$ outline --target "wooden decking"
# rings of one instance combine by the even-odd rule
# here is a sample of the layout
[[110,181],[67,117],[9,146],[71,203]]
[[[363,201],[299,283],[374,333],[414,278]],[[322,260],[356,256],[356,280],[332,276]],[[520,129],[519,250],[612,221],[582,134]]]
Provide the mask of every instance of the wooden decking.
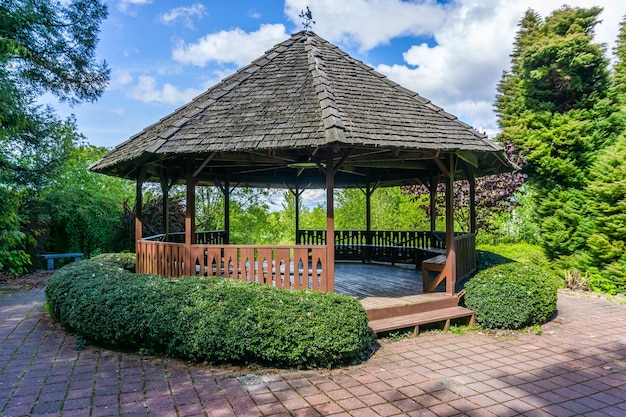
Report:
[[471,310],[459,306],[459,298],[455,295],[449,295],[443,292],[424,293],[421,270],[408,266],[392,266],[384,264],[369,264],[342,262],[335,265],[335,292],[353,296],[360,300],[368,315],[370,328],[376,333],[405,328],[413,328],[417,334],[420,325],[437,322],[445,322],[444,330],[449,327],[451,319],[466,318],[473,324],[474,314]]

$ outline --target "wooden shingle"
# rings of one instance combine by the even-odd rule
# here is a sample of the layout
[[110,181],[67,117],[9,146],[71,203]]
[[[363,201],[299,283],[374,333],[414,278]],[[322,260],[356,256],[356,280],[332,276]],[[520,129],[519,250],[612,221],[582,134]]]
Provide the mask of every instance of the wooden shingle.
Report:
[[[351,148],[358,150],[342,160],[347,165],[358,157],[362,166],[368,148],[375,149],[374,156],[388,148],[384,158],[396,159],[394,149],[402,149],[426,159],[431,158],[434,152],[471,152],[477,154],[478,166],[474,168],[477,175],[503,172],[513,169],[498,145],[417,93],[402,87],[313,33],[299,32],[191,101],[116,147],[90,168],[94,171],[129,178],[136,178],[139,164],[166,164],[182,154],[196,155],[201,162],[210,153],[218,153],[201,173],[199,180],[209,183],[234,171],[232,160],[238,161],[236,170],[254,169],[253,161],[258,153],[281,152],[283,165],[274,160],[277,175],[287,175],[289,164],[319,159],[319,150],[332,146],[335,153]],[[390,182],[405,183],[425,175],[425,171],[408,171],[389,175]],[[384,172],[360,166],[352,170],[352,174],[367,178]],[[253,184],[256,177],[251,176],[242,182]],[[282,180],[275,185],[284,185]]]

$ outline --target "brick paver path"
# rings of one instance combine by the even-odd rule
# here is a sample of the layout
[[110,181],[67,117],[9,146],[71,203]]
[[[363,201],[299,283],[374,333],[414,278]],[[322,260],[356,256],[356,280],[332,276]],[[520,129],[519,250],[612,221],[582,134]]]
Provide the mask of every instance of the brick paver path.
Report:
[[626,416],[626,305],[564,294],[559,295],[558,318],[543,327],[542,336],[531,334],[505,339],[479,334],[430,333],[392,343],[384,343],[370,360],[359,366],[333,371],[274,371],[243,375],[201,366],[191,366],[180,361],[119,353],[91,347],[75,351],[76,339],[51,322],[44,311],[44,288],[0,293],[0,416],[93,416],[118,415],[141,416],[255,416],[268,415],[320,416],[488,416]]

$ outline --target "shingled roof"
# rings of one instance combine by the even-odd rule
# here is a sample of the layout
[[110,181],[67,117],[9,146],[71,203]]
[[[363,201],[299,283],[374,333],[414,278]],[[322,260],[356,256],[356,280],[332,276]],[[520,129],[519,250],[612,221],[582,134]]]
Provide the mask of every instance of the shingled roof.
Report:
[[171,178],[185,178],[184,171],[191,164],[196,172],[199,183],[211,184],[229,178],[243,185],[274,186],[307,182],[317,186],[324,185],[322,171],[327,152],[333,152],[343,165],[337,176],[337,186],[353,186],[374,180],[384,185],[414,183],[429,176],[435,166],[432,159],[437,155],[455,153],[473,165],[477,176],[508,171],[513,168],[498,145],[418,94],[400,86],[313,33],[302,31],[272,48],[259,58],[175,111],[118,146],[90,167],[93,171],[128,178],[137,178],[140,166],[147,166],[148,179],[157,179],[161,168],[167,168]]

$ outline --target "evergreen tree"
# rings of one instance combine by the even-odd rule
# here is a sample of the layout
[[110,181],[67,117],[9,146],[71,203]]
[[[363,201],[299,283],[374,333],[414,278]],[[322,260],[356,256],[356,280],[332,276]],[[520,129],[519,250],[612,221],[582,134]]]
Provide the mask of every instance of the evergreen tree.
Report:
[[504,73],[499,85],[495,105],[502,131],[499,139],[512,141],[525,160],[524,170],[528,175],[529,186],[533,188],[539,200],[537,205],[541,220],[541,242],[547,255],[552,258],[567,256],[585,249],[588,237],[593,231],[593,222],[589,221],[591,214],[584,193],[594,161],[601,150],[614,143],[624,126],[617,103],[609,92],[610,78],[604,47],[594,41],[594,30],[601,9],[596,7],[586,9],[563,6],[543,20],[530,9],[520,23],[512,55],[510,71]]
[[626,100],[626,17],[625,15],[620,24],[620,29],[618,35],[616,46],[614,49],[614,53],[616,60],[613,70],[613,75],[615,86],[623,101]]
[[64,2],[45,0],[1,0],[0,5],[0,222],[12,238],[0,241],[1,256],[0,268],[20,273],[29,261],[23,251],[32,240],[19,229],[29,220],[15,210],[23,204],[23,198],[38,194],[42,186],[61,169],[71,150],[73,142],[79,139],[72,120],[61,121],[52,108],[38,105],[36,99],[48,92],[71,104],[96,100],[102,93],[109,79],[109,70],[104,62],[96,62],[95,51],[99,26],[107,14],[106,5],[98,0],[75,0]]

